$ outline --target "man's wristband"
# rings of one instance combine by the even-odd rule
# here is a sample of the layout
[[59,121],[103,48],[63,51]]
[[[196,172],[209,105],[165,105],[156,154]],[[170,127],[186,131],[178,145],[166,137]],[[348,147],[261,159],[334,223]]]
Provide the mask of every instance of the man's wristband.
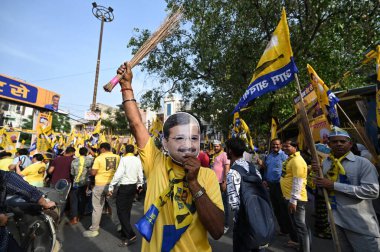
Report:
[[123,100],[122,105],[124,105],[124,103],[132,101],[132,102],[136,102],[137,101],[133,98],[131,99],[127,99]]
[[201,196],[205,194],[205,190],[202,186],[199,191],[193,195],[193,199],[194,201],[201,197]]

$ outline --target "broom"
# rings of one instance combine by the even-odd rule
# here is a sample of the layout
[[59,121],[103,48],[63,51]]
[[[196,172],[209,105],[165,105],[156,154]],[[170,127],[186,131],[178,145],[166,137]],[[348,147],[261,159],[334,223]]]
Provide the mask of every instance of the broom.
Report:
[[[151,35],[139,49],[130,61],[131,66],[132,68],[140,62],[144,58],[154,49],[156,48],[157,44],[164,40],[166,38],[174,31],[182,17],[182,10],[181,6],[177,11],[170,15],[166,18],[164,23],[160,26],[158,30]],[[122,74],[118,74],[110,81],[105,85],[103,87],[106,92],[111,92],[121,79],[125,72]]]
[[361,124],[357,123],[356,122],[355,126],[359,135],[363,142],[363,143],[367,149],[371,154],[373,158],[373,162],[376,166],[378,170],[378,172],[380,172],[379,168],[378,168],[380,164],[380,161],[376,152],[376,149],[374,145],[371,141],[367,134],[365,129]]

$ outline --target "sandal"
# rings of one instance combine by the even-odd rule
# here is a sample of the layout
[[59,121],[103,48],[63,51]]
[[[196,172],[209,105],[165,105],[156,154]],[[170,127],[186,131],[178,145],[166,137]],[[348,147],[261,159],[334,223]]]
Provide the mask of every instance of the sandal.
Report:
[[119,247],[126,247],[132,244],[137,241],[137,239],[135,235],[133,238],[129,239],[122,240],[121,243],[118,244]]

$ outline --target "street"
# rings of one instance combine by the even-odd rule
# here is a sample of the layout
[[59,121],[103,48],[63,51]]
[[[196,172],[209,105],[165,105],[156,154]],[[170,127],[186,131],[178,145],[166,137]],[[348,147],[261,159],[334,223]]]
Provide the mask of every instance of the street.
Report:
[[[89,252],[110,251],[114,252],[125,251],[137,252],[141,250],[141,236],[137,234],[137,242],[126,248],[122,248],[118,247],[118,243],[120,242],[119,235],[116,231],[116,227],[112,223],[109,215],[103,214],[101,224],[101,228],[99,236],[92,238],[87,238],[83,237],[82,232],[91,225],[91,216],[87,216],[76,225],[72,226],[68,224],[68,219],[66,218],[60,223],[58,237],[63,242],[62,251],[70,252],[81,251]],[[232,251],[232,229],[231,227],[227,234],[217,241],[216,241],[209,237],[209,240],[213,251],[224,252]],[[332,240],[324,240],[313,237],[312,244],[312,251],[334,252]],[[288,240],[286,236],[278,236],[274,242],[266,251],[277,252],[294,252],[294,249],[284,247],[284,243]],[[138,219],[142,216],[143,210],[143,202],[135,202],[132,209],[132,224],[136,223]],[[230,226],[232,227],[232,220]]]

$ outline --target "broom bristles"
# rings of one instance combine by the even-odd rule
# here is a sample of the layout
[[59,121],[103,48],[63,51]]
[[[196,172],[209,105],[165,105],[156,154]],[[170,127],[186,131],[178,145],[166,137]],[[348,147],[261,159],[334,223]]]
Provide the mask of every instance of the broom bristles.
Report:
[[[178,25],[182,17],[182,7],[179,7],[176,12],[166,18],[163,24],[159,28],[159,29],[150,36],[139,49],[130,61],[131,67],[132,68],[141,62],[141,60],[145,58],[150,52],[156,48],[158,43],[159,43],[169,36],[175,29]],[[121,79],[125,72],[122,75],[118,74],[110,81],[105,85],[103,87],[106,92],[111,92]]]

